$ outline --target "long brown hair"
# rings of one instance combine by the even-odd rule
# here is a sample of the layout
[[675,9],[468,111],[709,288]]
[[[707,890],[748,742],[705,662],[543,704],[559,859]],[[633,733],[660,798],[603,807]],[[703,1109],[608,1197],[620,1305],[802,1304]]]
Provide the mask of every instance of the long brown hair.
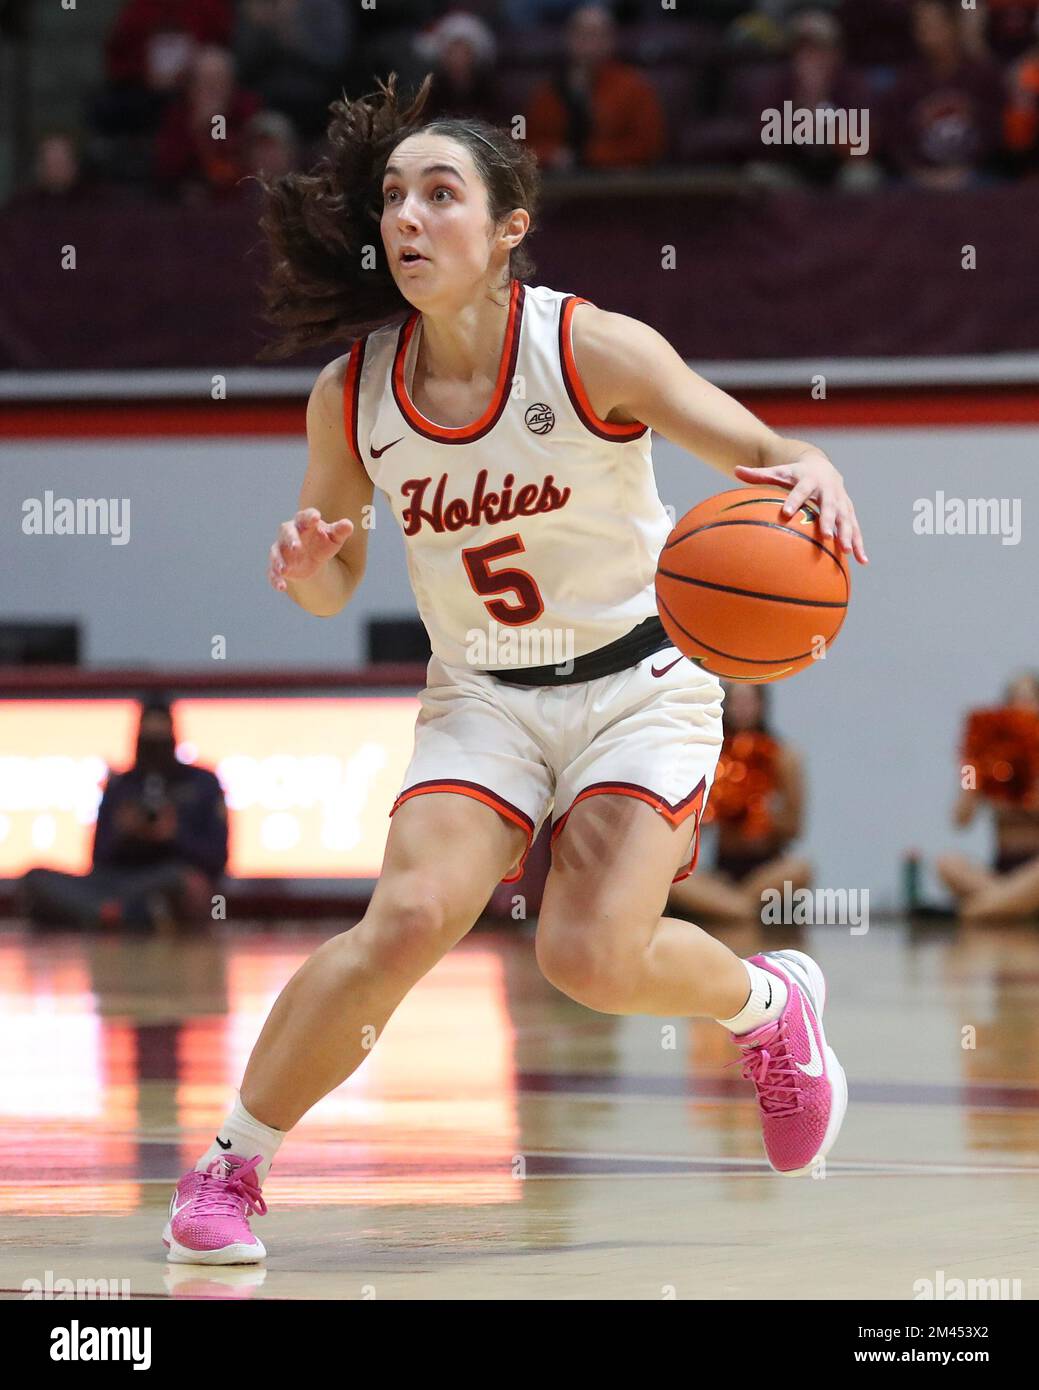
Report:
[[[533,232],[540,190],[540,176],[534,154],[508,131],[479,118],[443,117],[424,123],[419,122],[434,76],[427,74],[408,106],[400,104],[396,72],[378,80],[378,90],[354,101],[345,98],[332,103],[327,138],[330,152],[309,172],[259,179],[267,202],[260,225],[270,246],[271,264],[264,290],[265,318],[279,330],[277,340],[259,354],[262,358],[281,357],[332,341],[344,343],[413,310],[393,280],[385,255],[380,232],[383,172],[391,152],[407,137],[424,131],[449,136],[466,147],[487,190],[489,214],[495,227],[518,206],[528,211]],[[510,253],[509,278],[529,279],[535,268],[525,240]]]

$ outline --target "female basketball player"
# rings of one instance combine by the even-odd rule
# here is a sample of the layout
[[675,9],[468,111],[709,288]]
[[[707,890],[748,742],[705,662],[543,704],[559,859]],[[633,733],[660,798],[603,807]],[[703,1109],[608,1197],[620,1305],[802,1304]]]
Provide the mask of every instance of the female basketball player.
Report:
[[672,886],[668,902],[671,912],[718,921],[744,920],[760,915],[763,892],[775,887],[782,894],[784,883],[790,882],[792,891],[810,885],[811,868],[804,856],[786,852],[788,846],[800,836],[804,801],[802,762],[797,751],[774,735],[769,725],[768,706],[771,692],[767,685],[723,683],[725,736],[729,738],[743,731],[768,735],[776,741],[775,787],[768,800],[772,828],[766,835],[749,837],[741,827],[721,820],[718,825],[718,847],[713,871],[703,870]]
[[[654,488],[649,431],[655,429],[732,478],[789,486],[788,515],[809,497],[819,504],[823,530],[867,563],[854,511],[836,468],[810,444],[779,438],[736,402],[695,375],[654,329],[548,288],[530,286],[525,239],[534,222],[538,176],[532,155],[506,132],[476,121],[418,122],[429,79],[409,109],[399,109],[393,78],[371,99],[333,105],[329,158],[310,176],[291,175],[273,183],[265,225],[275,252],[269,307],[289,346],[355,339],[352,349],[320,372],[307,411],[310,459],[295,517],[281,526],[269,560],[270,583],[316,616],[338,614],[363,578],[368,528],[360,523],[378,485],[406,535],[409,574],[433,648],[410,767],[393,810],[381,876],[362,922],[321,946],[285,986],[255,1045],[236,1103],[208,1150],[175,1189],[164,1237],[172,1261],[239,1263],[265,1256],[247,1217],[266,1210],[259,1187],[284,1136],[307,1110],[351,1074],[408,990],[472,927],[502,877],[515,878],[537,829],[554,806],[555,851],[537,929],[536,959],[553,985],[597,1011],[716,1018],[733,1033],[757,1090],[767,1152],[777,1171],[804,1171],[833,1144],[847,1103],[844,1075],[822,1032],[823,976],[815,962],[796,952],[769,952],[744,961],[692,924],[662,916],[671,882],[695,864],[698,829],[722,740],[720,684],[672,648],[656,617],[653,575],[670,523]],[[491,635],[530,636],[517,664],[487,658]],[[574,660],[548,665],[544,634],[572,636]]]

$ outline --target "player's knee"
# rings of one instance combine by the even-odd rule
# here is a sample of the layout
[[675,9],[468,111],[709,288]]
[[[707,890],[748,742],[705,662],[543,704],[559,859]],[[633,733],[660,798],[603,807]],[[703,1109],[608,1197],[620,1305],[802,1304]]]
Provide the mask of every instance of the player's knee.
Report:
[[611,947],[607,931],[608,923],[596,922],[581,914],[579,923],[571,922],[567,930],[552,930],[539,916],[539,928],[535,945],[536,958],[543,975],[551,984],[574,1000],[600,1012],[622,1014],[627,1012],[633,984],[638,976],[637,963],[633,960],[631,945]]
[[434,963],[472,924],[471,915],[462,903],[455,901],[443,879],[422,875],[406,875],[375,898],[362,924],[376,966],[390,969],[401,965]]

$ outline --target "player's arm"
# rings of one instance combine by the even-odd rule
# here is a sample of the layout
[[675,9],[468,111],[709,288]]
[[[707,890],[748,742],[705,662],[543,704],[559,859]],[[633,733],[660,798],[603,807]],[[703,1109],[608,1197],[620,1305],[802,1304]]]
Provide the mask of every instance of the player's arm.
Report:
[[343,382],[347,359],[345,355],[323,368],[311,393],[307,411],[308,462],[295,517],[282,524],[269,554],[268,578],[274,588],[289,595],[299,606],[318,616],[334,616],[348,603],[365,572],[368,528],[362,525],[363,508],[372,502],[374,486],[362,463],[355,457],[347,440],[343,410]]
[[730,477],[749,483],[778,483],[791,489],[783,514],[792,515],[807,498],[818,502],[823,533],[830,536],[836,530],[841,544],[863,563],[868,563],[855,512],[838,470],[814,444],[779,436],[732,397],[691,370],[664,337],[648,325],[630,317],[581,304],[571,319],[574,357],[593,408],[602,420],[639,421]]

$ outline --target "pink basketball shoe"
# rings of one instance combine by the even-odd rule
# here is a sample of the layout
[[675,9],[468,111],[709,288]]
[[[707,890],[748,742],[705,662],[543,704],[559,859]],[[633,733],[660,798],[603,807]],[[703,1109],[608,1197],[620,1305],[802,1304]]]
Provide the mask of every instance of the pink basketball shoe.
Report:
[[781,1016],[745,1034],[730,1035],[743,1052],[743,1076],[756,1084],[766,1152],[772,1169],[787,1175],[803,1174],[829,1152],[839,1132],[847,1106],[847,1080],[833,1049],[826,1044],[821,1021],[825,1000],[825,981],[821,969],[811,957],[796,950],[765,952],[749,958],[752,963],[786,981],[789,996]]
[[248,1214],[265,1215],[267,1210],[256,1175],[260,1154],[249,1160],[229,1153],[215,1158],[206,1171],[189,1170],[178,1182],[170,1203],[169,1218],[163,1234],[169,1261],[177,1263],[222,1264],[245,1264],[258,1262],[266,1257],[265,1247],[249,1229]]

